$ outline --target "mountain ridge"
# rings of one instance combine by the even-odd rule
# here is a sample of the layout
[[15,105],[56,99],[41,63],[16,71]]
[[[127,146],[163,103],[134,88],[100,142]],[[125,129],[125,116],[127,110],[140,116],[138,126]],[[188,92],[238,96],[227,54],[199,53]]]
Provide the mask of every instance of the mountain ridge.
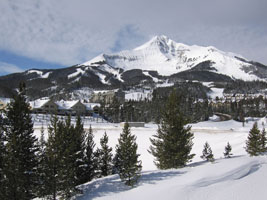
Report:
[[241,79],[247,81],[258,80],[267,82],[267,66],[254,61],[249,61],[237,54],[221,51],[211,46],[207,47],[203,47],[195,45],[190,46],[181,43],[177,43],[165,36],[156,36],[146,43],[133,49],[110,54],[102,54],[84,63],[65,68],[55,69],[31,69],[21,73],[15,73],[0,77],[0,95],[7,97],[16,90],[20,81],[24,81],[29,89],[29,94],[34,98],[46,96],[67,94],[85,87],[90,90],[129,89],[133,87],[148,87],[153,88],[162,83],[175,83],[181,81],[220,82],[229,82],[237,79]]
[[[77,66],[88,66],[92,65],[96,66],[96,62],[103,62],[115,68],[120,68],[126,71],[133,69],[137,69],[157,71],[162,75],[169,76],[173,74],[188,70],[203,62],[211,60],[214,63],[212,68],[217,69],[217,72],[237,79],[243,79],[247,81],[256,80],[267,80],[267,75],[261,76],[255,75],[255,71],[260,67],[255,62],[249,61],[240,55],[229,52],[224,52],[212,46],[205,47],[194,45],[190,46],[181,43],[177,43],[165,36],[156,36],[146,43],[132,50],[127,50],[111,54],[102,54],[86,62]],[[254,65],[254,69],[250,68]]]

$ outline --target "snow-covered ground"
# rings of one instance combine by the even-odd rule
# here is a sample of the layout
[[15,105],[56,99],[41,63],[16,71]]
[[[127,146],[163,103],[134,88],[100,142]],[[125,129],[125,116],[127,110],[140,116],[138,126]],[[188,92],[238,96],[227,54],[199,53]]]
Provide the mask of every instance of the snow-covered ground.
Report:
[[[138,150],[143,167],[142,177],[136,188],[130,189],[120,182],[119,176],[115,175],[95,180],[82,186],[84,189],[84,194],[76,198],[80,200],[97,199],[112,199],[116,200],[123,199],[155,199],[187,199],[192,200],[196,199],[200,200],[215,199],[238,199],[242,200],[261,199],[267,195],[266,184],[267,186],[267,157],[263,156],[251,158],[247,154],[244,148],[248,133],[255,121],[250,121],[243,127],[241,123],[232,120],[220,122],[211,121],[202,122],[195,124],[191,124],[194,135],[194,145],[192,151],[196,155],[191,163],[185,168],[174,170],[157,170],[153,162],[154,158],[147,151],[150,145],[150,139],[157,130],[157,125],[153,124],[148,124],[143,128],[131,128],[132,133],[137,136]],[[91,124],[94,132],[96,146],[99,146],[99,140],[106,131],[109,138],[109,144],[114,150],[122,128],[120,124],[100,123],[92,120]],[[210,144],[216,160],[214,164],[203,162],[200,157],[202,152],[203,146],[206,141]],[[230,159],[224,159],[223,154],[227,141],[231,144],[234,157]],[[257,121],[260,129],[267,123],[266,117]],[[39,126],[36,124],[36,136],[40,133]],[[87,129],[89,124],[84,125]]]
[[96,180],[82,186],[85,192],[83,195],[76,198],[78,200],[87,200],[91,199],[104,200],[134,200],[138,199],[147,200],[175,200],[179,199],[186,200],[239,200],[265,199],[267,194],[266,186],[267,182],[267,158],[264,156],[253,158],[245,156],[228,159],[224,159],[216,160],[214,164],[208,163],[200,162],[182,169],[174,170],[160,170],[145,172],[143,173],[138,185],[135,188],[131,189],[122,184],[117,174],[109,177]]

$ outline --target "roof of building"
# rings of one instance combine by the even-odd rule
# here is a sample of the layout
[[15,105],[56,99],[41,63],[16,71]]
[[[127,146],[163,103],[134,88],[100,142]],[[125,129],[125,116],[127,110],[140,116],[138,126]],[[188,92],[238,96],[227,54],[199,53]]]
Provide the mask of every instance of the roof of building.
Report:
[[65,110],[70,109],[79,102],[79,100],[71,101],[67,101],[61,100],[56,102],[54,102],[58,105],[58,109],[62,109]]
[[30,101],[29,103],[32,108],[40,108],[48,102],[51,100],[49,99],[36,99],[38,100]]
[[[61,100],[59,101],[54,102],[58,107],[58,109],[63,110],[69,110],[78,103],[80,102],[80,100],[76,100],[70,101]],[[46,104],[46,103],[50,101],[50,99],[46,98],[38,99],[34,101],[29,102],[31,107],[36,109],[40,108]],[[98,103],[80,103],[83,104],[86,108],[86,110],[93,110],[96,106],[100,107],[100,104]],[[0,99],[1,101],[1,97]]]

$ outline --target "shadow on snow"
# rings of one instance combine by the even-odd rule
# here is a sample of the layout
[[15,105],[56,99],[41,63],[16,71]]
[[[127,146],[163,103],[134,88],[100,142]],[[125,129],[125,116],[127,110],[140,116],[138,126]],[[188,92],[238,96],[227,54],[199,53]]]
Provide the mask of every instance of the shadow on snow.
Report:
[[[78,195],[75,199],[80,200],[85,200],[92,199],[98,197],[108,196],[112,194],[121,192],[129,190],[134,188],[125,185],[120,179],[118,175],[114,175],[103,178],[100,178],[78,187],[84,192],[82,195]],[[178,170],[166,170],[166,171],[144,172],[143,171],[142,175],[139,180],[137,186],[139,186],[145,184],[156,184],[157,181],[165,180],[171,178],[175,176],[184,174],[185,172]]]

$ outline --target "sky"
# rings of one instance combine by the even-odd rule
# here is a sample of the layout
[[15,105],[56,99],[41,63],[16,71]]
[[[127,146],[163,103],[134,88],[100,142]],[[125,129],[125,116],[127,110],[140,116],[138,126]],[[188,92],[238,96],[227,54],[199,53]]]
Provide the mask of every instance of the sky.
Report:
[[141,45],[157,35],[165,35],[177,42],[189,45],[214,46],[222,51],[233,52],[241,55],[249,60],[257,61],[267,65],[267,0],[164,0],[57,0],[0,0],[0,75],[24,71],[33,68],[46,69],[67,67],[85,62],[102,53],[113,53],[123,50],[132,49]]

